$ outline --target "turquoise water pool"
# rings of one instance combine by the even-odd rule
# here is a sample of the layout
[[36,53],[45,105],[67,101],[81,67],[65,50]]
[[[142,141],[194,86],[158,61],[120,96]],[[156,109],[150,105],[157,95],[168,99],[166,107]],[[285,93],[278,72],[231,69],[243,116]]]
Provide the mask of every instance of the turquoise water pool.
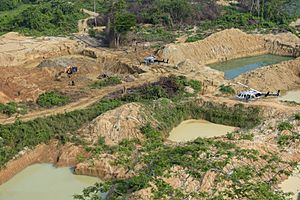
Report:
[[294,59],[293,57],[274,55],[270,54],[266,54],[264,55],[254,56],[250,57],[246,57],[237,59],[229,60],[224,62],[211,64],[210,67],[217,70],[222,71],[225,73],[225,79],[233,79],[241,74],[254,70],[261,67],[279,63],[283,61]]

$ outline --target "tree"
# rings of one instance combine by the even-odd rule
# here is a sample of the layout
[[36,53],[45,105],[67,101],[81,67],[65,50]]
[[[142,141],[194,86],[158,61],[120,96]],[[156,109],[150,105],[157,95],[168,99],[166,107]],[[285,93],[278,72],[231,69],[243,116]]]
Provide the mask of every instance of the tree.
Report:
[[114,22],[112,25],[113,31],[114,29],[115,37],[115,47],[119,48],[120,40],[121,35],[125,35],[134,25],[135,27],[136,22],[135,17],[133,14],[127,13],[117,13],[115,17]]
[[170,17],[172,21],[182,21],[188,17],[191,16],[192,10],[191,4],[188,1],[184,0],[158,0],[155,2],[157,5],[159,10],[166,14]]
[[121,37],[127,33],[136,23],[136,17],[134,14],[130,13],[126,10],[127,6],[127,5],[126,1],[122,0],[117,0],[119,1],[113,1],[111,2],[110,11],[107,24],[107,37],[109,44],[110,47],[113,47],[118,48],[120,44]]
[[240,4],[244,9],[248,11],[252,14],[256,15],[259,17],[263,20],[268,20],[273,21],[279,23],[284,23],[285,19],[289,17],[288,10],[289,5],[293,4],[293,1],[289,0],[241,0]]

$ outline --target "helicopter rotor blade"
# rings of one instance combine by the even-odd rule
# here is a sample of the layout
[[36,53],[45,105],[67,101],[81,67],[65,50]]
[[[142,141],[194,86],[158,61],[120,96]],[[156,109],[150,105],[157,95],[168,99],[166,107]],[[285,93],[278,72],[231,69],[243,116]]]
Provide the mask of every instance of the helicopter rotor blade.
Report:
[[256,92],[261,93],[261,92],[250,87],[246,85],[239,82],[237,82],[238,84],[250,89],[251,90]]

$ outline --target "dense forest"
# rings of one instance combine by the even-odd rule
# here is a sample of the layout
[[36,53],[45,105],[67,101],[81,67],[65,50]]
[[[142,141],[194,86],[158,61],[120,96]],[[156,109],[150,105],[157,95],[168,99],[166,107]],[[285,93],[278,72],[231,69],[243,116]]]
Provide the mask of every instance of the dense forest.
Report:
[[[299,2],[296,0],[266,0],[262,1],[252,0],[240,0],[238,4],[233,4],[230,6],[222,6],[218,5],[216,0],[140,0],[136,1],[126,0],[95,0],[95,8],[93,0],[0,0],[0,35],[10,31],[16,31],[31,35],[66,35],[77,31],[77,21],[86,17],[81,9],[95,10],[101,15],[96,19],[96,25],[94,20],[89,22],[89,26],[107,26],[105,38],[110,46],[118,46],[121,41],[126,41],[127,32],[133,33],[130,38],[135,40],[152,41],[161,40],[167,42],[173,41],[179,31],[189,34],[191,29],[195,26],[197,27],[197,34],[192,34],[188,41],[194,41],[200,39],[217,30],[235,27],[247,31],[259,30],[264,31],[291,31],[295,33],[294,29],[288,26],[290,22],[299,16]],[[143,24],[151,24],[152,28],[145,28]],[[98,35],[93,32],[93,36]]]

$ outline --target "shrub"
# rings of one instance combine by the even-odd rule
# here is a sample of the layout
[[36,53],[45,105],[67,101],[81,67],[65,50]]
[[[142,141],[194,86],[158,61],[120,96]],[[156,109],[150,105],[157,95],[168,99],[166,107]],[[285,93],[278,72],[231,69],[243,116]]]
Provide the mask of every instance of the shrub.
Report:
[[300,113],[297,113],[295,116],[296,121],[297,120],[300,120]]
[[219,91],[223,93],[224,94],[234,94],[235,92],[235,91],[230,85],[226,86],[223,84],[222,84],[219,89]]
[[277,142],[281,147],[289,145],[293,143],[299,144],[297,143],[299,143],[300,137],[299,133],[294,132],[290,135],[280,135],[277,140]]
[[22,105],[20,105],[15,102],[10,102],[6,104],[0,104],[0,113],[4,114],[8,116],[10,116],[16,113],[23,114],[25,114],[27,112],[26,108]]
[[253,133],[248,133],[250,134],[241,134],[241,135],[240,139],[244,140],[248,140],[253,141],[254,135]]
[[102,80],[94,82],[91,86],[91,87],[95,89],[99,89],[104,87],[116,85],[121,84],[122,82],[120,78],[115,76],[110,76],[112,77],[108,77]]
[[37,100],[37,104],[42,107],[47,107],[60,106],[64,105],[69,102],[69,97],[63,95],[53,91],[49,92],[46,92],[40,95]]
[[234,132],[230,132],[226,134],[226,138],[230,140],[234,140],[235,138],[235,133]]
[[94,37],[96,37],[96,31],[93,29],[89,29],[88,32],[89,36]]
[[0,11],[4,11],[13,9],[17,7],[19,7],[17,6],[21,3],[17,0],[0,0]]
[[190,86],[197,92],[201,90],[201,86],[202,87],[200,82],[196,80],[191,80],[188,82],[189,86]]
[[293,125],[286,121],[287,122],[282,122],[277,126],[279,127],[277,127],[279,131],[287,130],[291,130],[293,127]]

